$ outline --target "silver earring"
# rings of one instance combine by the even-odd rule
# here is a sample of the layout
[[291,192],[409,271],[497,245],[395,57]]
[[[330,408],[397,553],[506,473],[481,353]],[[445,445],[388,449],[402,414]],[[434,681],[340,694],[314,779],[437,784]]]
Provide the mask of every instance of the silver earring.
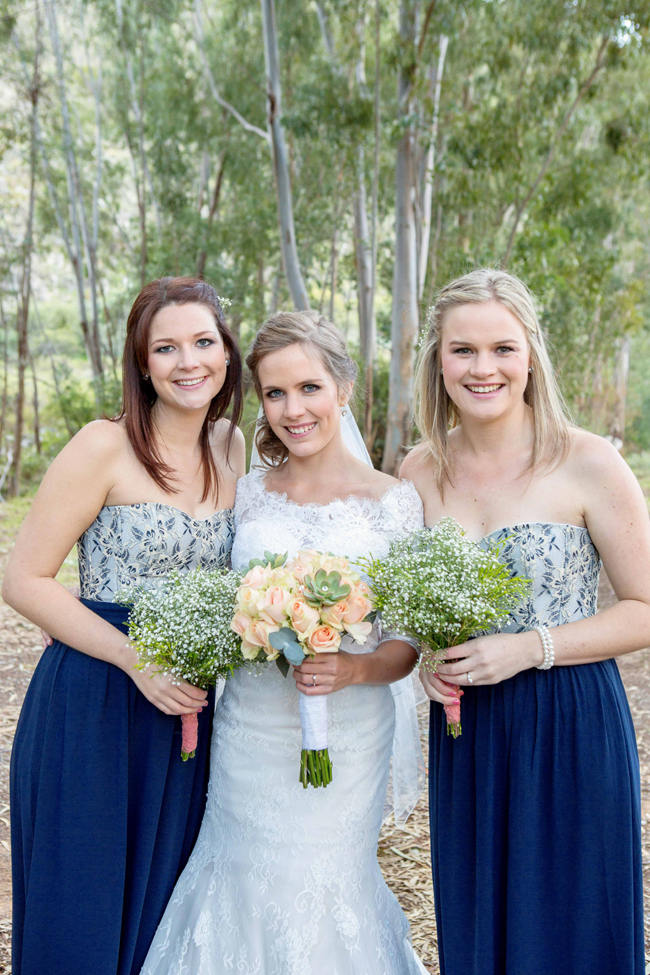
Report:
[[347,412],[347,409],[344,405],[341,409],[341,416],[346,416]]
[[228,367],[230,363],[230,359],[226,358],[225,360],[225,364],[227,368]]
[[528,369],[528,373],[531,374],[533,373],[533,371],[532,367],[529,367]]
[[142,373],[142,379],[146,381],[149,380],[150,377],[148,373],[144,373],[143,375]]

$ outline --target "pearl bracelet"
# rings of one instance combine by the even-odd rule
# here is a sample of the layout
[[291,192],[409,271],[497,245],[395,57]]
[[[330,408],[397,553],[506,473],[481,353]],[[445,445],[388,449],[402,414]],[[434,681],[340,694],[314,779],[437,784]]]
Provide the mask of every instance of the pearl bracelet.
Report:
[[554,666],[555,659],[554,644],[548,629],[545,625],[539,625],[534,628],[540,638],[544,654],[542,664],[536,665],[537,669],[547,670]]

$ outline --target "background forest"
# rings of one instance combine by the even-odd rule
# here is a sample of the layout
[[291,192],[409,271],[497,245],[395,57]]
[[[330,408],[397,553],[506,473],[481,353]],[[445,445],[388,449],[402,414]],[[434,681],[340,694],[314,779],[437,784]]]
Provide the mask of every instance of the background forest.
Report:
[[649,0],[196,0],[3,0],[0,24],[0,494],[28,492],[56,450],[89,418],[116,411],[119,401],[119,365],[126,315],[141,284],[165,274],[202,274],[231,302],[227,314],[245,349],[257,325],[276,308],[312,306],[333,317],[357,353],[365,381],[357,403],[359,420],[376,462],[393,471],[409,438],[413,363],[418,335],[437,287],[476,265],[500,265],[521,275],[537,296],[565,394],[576,420],[636,451],[650,450],[650,225]]

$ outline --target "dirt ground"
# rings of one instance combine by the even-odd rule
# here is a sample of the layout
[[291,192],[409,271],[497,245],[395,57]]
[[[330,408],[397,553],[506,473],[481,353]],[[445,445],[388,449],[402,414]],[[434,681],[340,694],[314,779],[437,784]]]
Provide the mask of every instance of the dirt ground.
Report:
[[[10,918],[11,914],[8,773],[11,743],[22,700],[31,674],[41,652],[40,638],[37,630],[0,601],[0,975],[10,974]],[[414,943],[431,975],[438,975],[434,913],[429,854],[428,824],[426,799],[422,799],[404,829],[384,828],[380,840],[380,861],[387,880],[409,917]],[[641,761],[644,844],[644,885],[646,905],[650,905],[650,649],[621,659],[620,667],[628,694],[636,727]],[[601,588],[601,608],[614,598],[604,579]],[[3,565],[10,540],[3,538],[0,531],[0,571]],[[650,916],[646,921],[646,956],[650,957]],[[423,739],[426,734],[427,716],[425,707],[420,719]]]

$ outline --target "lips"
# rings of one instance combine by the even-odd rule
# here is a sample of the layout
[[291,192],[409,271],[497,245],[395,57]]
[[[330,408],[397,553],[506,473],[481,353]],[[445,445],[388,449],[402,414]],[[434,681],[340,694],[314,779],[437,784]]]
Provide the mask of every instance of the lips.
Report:
[[197,386],[201,384],[206,380],[207,376],[203,376],[198,378],[180,380],[175,380],[174,384],[183,388],[191,388]]
[[287,426],[286,428],[290,435],[294,437],[300,437],[305,435],[311,432],[316,427],[316,423],[305,424],[300,426]]
[[495,384],[489,384],[479,385],[477,384],[467,385],[466,388],[473,393],[480,394],[492,393],[501,389],[503,384],[497,383]]

